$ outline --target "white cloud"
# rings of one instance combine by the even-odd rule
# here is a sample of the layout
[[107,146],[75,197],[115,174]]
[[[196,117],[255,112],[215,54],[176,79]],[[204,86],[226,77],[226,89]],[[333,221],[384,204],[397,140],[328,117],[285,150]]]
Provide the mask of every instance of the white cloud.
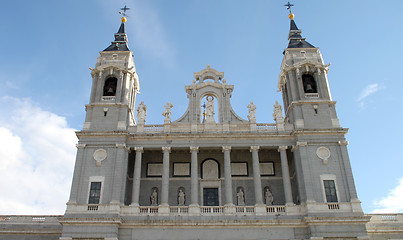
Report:
[[370,84],[368,85],[362,90],[360,95],[358,99],[357,100],[360,106],[360,107],[364,107],[365,103],[365,99],[371,95],[375,93],[384,88],[384,86],[377,84],[379,83],[373,83],[375,84]]
[[63,214],[69,194],[76,149],[75,144],[77,140],[74,133],[75,129],[69,128],[65,118],[42,109],[29,100],[3,97],[0,102],[4,106],[0,110],[0,175],[2,179],[0,183],[0,214]]
[[402,177],[399,181],[397,186],[389,192],[387,196],[381,199],[382,200],[375,201],[374,205],[377,207],[373,212],[374,213],[398,213],[403,211],[403,179]]

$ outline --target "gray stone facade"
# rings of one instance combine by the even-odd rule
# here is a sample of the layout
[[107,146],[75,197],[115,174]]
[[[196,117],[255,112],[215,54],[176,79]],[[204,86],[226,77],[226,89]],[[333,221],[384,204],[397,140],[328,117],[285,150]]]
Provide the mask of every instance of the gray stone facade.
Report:
[[[76,133],[79,141],[70,198],[64,216],[0,216],[0,239],[58,239],[63,240],[86,239],[124,240],[173,239],[177,240],[226,239],[381,239],[402,237],[402,215],[364,215],[356,191],[347,150],[346,129],[340,126],[327,79],[328,66],[324,64],[320,51],[301,38],[301,32],[291,19],[290,43],[284,54],[278,85],[283,97],[284,115],[281,105],[274,103],[274,123],[257,123],[255,116],[256,106],[250,102],[248,120],[240,118],[230,105],[234,86],[224,78],[224,74],[208,66],[199,72],[194,73],[194,79],[185,89],[189,104],[187,111],[179,119],[171,121],[170,115],[171,103],[165,104],[165,122],[159,125],[146,125],[147,107],[142,101],[135,110],[136,95],[141,86],[136,70],[132,53],[127,47],[127,38],[122,24],[111,46],[101,52],[91,73],[93,81],[90,99],[83,129]],[[379,234],[379,228],[388,231],[385,235]]]

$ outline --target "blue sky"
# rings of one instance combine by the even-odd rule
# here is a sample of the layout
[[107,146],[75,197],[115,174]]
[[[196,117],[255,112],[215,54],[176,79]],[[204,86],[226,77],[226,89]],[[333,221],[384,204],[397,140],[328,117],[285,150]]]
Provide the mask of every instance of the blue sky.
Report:
[[[108,46],[120,24],[119,8],[125,5],[131,8],[126,28],[129,40],[129,48],[133,51],[141,88],[137,103],[144,101],[148,109],[146,124],[158,124],[163,122],[162,112],[167,101],[173,102],[172,119],[178,119],[185,111],[188,104],[184,86],[191,83],[193,73],[202,70],[207,64],[224,73],[228,83],[235,85],[232,101],[232,105],[237,114],[246,119],[248,102],[253,101],[257,107],[257,122],[272,123],[273,102],[281,100],[281,94],[277,92],[277,83],[284,49],[287,45],[289,22],[284,0],[126,0],[108,1],[104,0],[36,1],[0,1],[1,40],[2,52],[0,56],[0,174],[2,178],[0,185],[0,214],[63,214],[68,198],[76,149],[74,131],[82,128],[85,114],[84,105],[88,103],[91,84],[90,67],[94,67],[98,53]],[[402,111],[398,108],[403,102],[401,95],[403,84],[400,68],[402,51],[400,42],[403,37],[399,17],[403,4],[402,0],[370,1],[346,1],[294,0],[295,21],[308,41],[321,50],[325,63],[331,63],[328,76],[333,100],[337,101],[336,109],[342,126],[348,129],[349,153],[359,197],[365,212],[403,212],[403,160],[395,146],[400,145]]]

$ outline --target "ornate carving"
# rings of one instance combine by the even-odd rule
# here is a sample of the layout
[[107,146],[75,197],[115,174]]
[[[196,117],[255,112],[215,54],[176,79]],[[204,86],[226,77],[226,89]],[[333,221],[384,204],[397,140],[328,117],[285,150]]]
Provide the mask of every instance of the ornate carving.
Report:
[[152,192],[150,196],[150,202],[151,206],[155,206],[158,205],[158,189],[154,187],[152,190]]
[[237,193],[237,205],[242,206],[246,205],[245,204],[245,198],[244,193],[242,188],[239,188],[238,192]]
[[276,122],[282,122],[284,121],[282,112],[282,108],[280,104],[276,101],[273,107],[274,107],[273,117]]
[[249,105],[247,107],[249,110],[249,115],[247,116],[250,122],[252,123],[256,123],[256,115],[255,117],[256,111],[256,105],[251,101]]
[[78,143],[77,145],[76,143],[76,148],[81,149],[85,148],[86,146],[86,144]]
[[205,98],[207,99],[206,110],[206,120],[205,118],[206,123],[215,123],[214,116],[214,97],[211,95],[209,95]]
[[173,106],[173,104],[169,102],[167,102],[164,107],[165,109],[163,113],[161,114],[165,117],[165,121],[169,121],[170,123],[171,119],[171,109]]
[[289,147],[285,146],[279,146],[278,148],[278,152],[285,150]]
[[143,153],[144,152],[143,147],[134,147],[134,150],[137,152],[142,152]]
[[348,141],[344,140],[340,141],[337,143],[341,146],[346,146],[350,143]]
[[145,123],[145,119],[147,114],[147,108],[143,101],[139,104],[139,105],[137,109],[138,115],[137,113],[138,124],[143,124]]
[[178,195],[178,205],[180,206],[184,206],[185,204],[185,191],[184,193],[183,188],[179,188]]
[[260,148],[260,146],[251,146],[250,148],[250,152],[254,151],[258,151]]
[[317,149],[316,153],[319,158],[323,160],[323,164],[328,164],[328,160],[330,157],[330,150],[327,148],[322,146]]
[[222,148],[222,152],[226,151],[230,151],[231,150],[231,146],[223,146]]
[[164,152],[166,151],[171,152],[171,147],[167,146],[163,146],[162,149],[163,153]]
[[268,186],[267,188],[266,186],[264,196],[266,205],[273,205],[274,199],[273,195]]
[[107,155],[107,154],[106,150],[102,149],[98,149],[94,151],[93,156],[93,157],[96,162],[96,164],[98,167],[101,166],[101,162],[106,159]]
[[199,147],[197,146],[190,146],[190,150],[191,152],[195,151],[198,152],[199,151]]

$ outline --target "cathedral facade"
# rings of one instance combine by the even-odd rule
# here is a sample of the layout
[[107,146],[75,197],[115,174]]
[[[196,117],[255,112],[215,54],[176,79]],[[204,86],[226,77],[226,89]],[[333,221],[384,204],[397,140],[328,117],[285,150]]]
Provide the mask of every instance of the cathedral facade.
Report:
[[[70,197],[65,214],[61,216],[26,217],[32,224],[16,220],[13,225],[12,216],[1,218],[0,239],[48,239],[71,240],[87,239],[124,240],[148,240],[157,239],[188,240],[221,239],[225,240],[290,239],[385,239],[403,235],[401,227],[389,236],[376,234],[376,230],[381,224],[368,225],[371,216],[364,214],[357,196],[345,139],[347,129],[340,126],[327,78],[328,65],[325,65],[319,49],[307,42],[291,17],[288,47],[284,52],[278,84],[283,100],[283,104],[273,103],[273,123],[258,123],[255,116],[256,108],[252,101],[248,106],[249,110],[248,120],[237,115],[231,106],[231,100],[234,87],[224,74],[208,65],[205,69],[194,73],[194,79],[185,86],[185,94],[189,102],[186,112],[178,119],[171,119],[172,103],[168,102],[163,113],[165,123],[158,125],[146,125],[147,107],[145,102],[135,103],[141,82],[138,77],[132,51],[128,49],[124,18],[112,44],[101,52],[91,73],[92,79],[92,88],[83,129],[78,132],[77,155]],[[389,223],[402,223],[401,215],[387,215],[375,219]]]

